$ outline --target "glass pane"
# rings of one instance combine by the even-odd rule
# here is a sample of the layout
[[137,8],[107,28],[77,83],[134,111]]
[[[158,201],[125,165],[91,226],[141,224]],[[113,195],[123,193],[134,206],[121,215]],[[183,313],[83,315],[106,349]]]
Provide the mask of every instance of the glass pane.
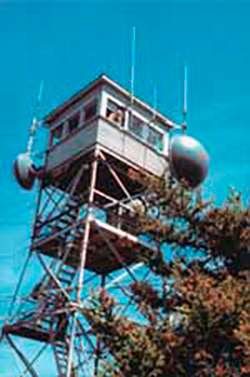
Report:
[[128,129],[129,127],[129,130],[138,136],[142,138],[143,138],[144,132],[144,122],[135,116],[134,115],[130,115],[129,124]]
[[68,129],[70,133],[74,131],[78,127],[80,119],[80,113],[77,113],[75,114],[71,117],[68,119]]
[[114,102],[110,100],[108,100],[106,112],[106,117],[113,122],[114,122],[119,125],[122,126],[124,125],[124,109]]
[[148,130],[147,142],[156,149],[160,151],[163,151],[163,135],[159,132],[151,127],[149,127]]
[[63,125],[64,124],[61,124],[55,128],[52,132],[53,138],[53,144],[57,143],[61,138],[62,137]]
[[108,100],[107,107],[107,116],[108,114],[108,113],[113,112],[115,112],[120,109],[119,105],[114,102],[110,100]]
[[84,112],[84,120],[87,121],[94,117],[97,113],[97,101],[95,100],[93,101],[85,107]]

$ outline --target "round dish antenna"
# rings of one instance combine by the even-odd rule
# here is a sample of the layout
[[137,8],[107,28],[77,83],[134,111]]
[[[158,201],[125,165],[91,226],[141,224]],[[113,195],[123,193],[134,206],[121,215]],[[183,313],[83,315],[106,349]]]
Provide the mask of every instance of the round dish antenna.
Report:
[[14,162],[13,171],[15,178],[21,187],[25,188],[25,189],[29,190],[33,187],[35,179],[37,175],[37,170],[33,161],[31,158],[31,154],[38,123],[37,117],[40,109],[40,104],[42,95],[43,87],[43,82],[41,82],[39,92],[37,99],[36,107],[35,112],[29,133],[29,137],[27,145],[27,149],[25,153],[22,153],[18,155]]
[[14,171],[14,175],[20,186],[28,190],[29,190],[33,187],[36,176],[36,169],[33,162],[28,153],[24,153],[18,155],[14,162],[13,171]]
[[192,188],[196,188],[203,182],[207,175],[209,170],[209,156],[202,144],[192,137],[183,134],[181,135],[176,135],[171,138],[170,145],[170,169],[178,181],[182,180],[186,181],[187,185]]
[[183,117],[183,123],[181,126],[183,134],[173,135],[170,140],[169,150],[170,162],[170,169],[172,173],[178,181],[184,181],[188,186],[188,187],[193,189],[199,186],[205,179],[209,170],[209,155],[201,143],[192,137],[186,135],[187,125],[187,68],[185,65],[184,70],[184,94]]

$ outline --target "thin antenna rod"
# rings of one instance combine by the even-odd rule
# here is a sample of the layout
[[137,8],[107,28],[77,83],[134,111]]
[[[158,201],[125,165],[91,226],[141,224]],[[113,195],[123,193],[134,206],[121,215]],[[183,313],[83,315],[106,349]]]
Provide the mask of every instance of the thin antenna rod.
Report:
[[130,80],[131,88],[131,106],[133,105],[134,95],[134,87],[135,69],[135,59],[136,41],[136,29],[137,28],[133,27],[132,32],[132,43],[131,60],[131,82]]
[[153,114],[153,120],[155,120],[156,116],[157,109],[158,103],[158,97],[157,86],[155,83],[153,90],[153,111],[154,109]]
[[187,128],[187,66],[185,66],[184,69],[184,97],[183,114],[183,128],[185,132]]
[[29,134],[30,132],[30,134],[27,146],[27,154],[30,155],[31,153],[32,148],[34,140],[34,135],[35,135],[38,123],[38,116],[40,108],[41,101],[43,92],[44,83],[45,82],[41,81],[37,98],[35,110],[34,115],[30,129]]

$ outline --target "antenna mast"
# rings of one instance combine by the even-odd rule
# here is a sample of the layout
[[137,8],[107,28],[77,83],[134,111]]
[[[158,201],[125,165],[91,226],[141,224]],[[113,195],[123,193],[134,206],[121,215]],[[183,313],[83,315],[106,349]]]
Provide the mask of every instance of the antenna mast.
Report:
[[153,120],[155,120],[157,111],[158,101],[157,85],[155,84],[153,88]]
[[27,145],[27,155],[30,155],[31,153],[32,148],[34,140],[34,135],[35,135],[38,123],[38,115],[40,108],[41,100],[43,91],[44,83],[45,82],[41,81],[37,98],[35,110],[34,115],[30,129],[29,134],[30,132],[30,134]]
[[133,27],[132,32],[132,43],[131,60],[131,75],[130,80],[131,88],[130,86],[131,96],[131,106],[133,106],[134,94],[134,87],[135,69],[135,57],[136,39],[136,29],[137,28]]
[[184,97],[183,114],[183,130],[186,131],[187,127],[187,66],[185,66],[184,69]]

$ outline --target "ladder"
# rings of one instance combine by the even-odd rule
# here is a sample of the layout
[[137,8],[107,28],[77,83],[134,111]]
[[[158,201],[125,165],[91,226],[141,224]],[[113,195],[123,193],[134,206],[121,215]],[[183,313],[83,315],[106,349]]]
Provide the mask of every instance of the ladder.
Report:
[[53,343],[53,349],[56,362],[57,366],[58,373],[59,373],[58,377],[66,377],[67,373],[68,357],[69,351],[69,347],[65,340],[64,341],[56,340]]

